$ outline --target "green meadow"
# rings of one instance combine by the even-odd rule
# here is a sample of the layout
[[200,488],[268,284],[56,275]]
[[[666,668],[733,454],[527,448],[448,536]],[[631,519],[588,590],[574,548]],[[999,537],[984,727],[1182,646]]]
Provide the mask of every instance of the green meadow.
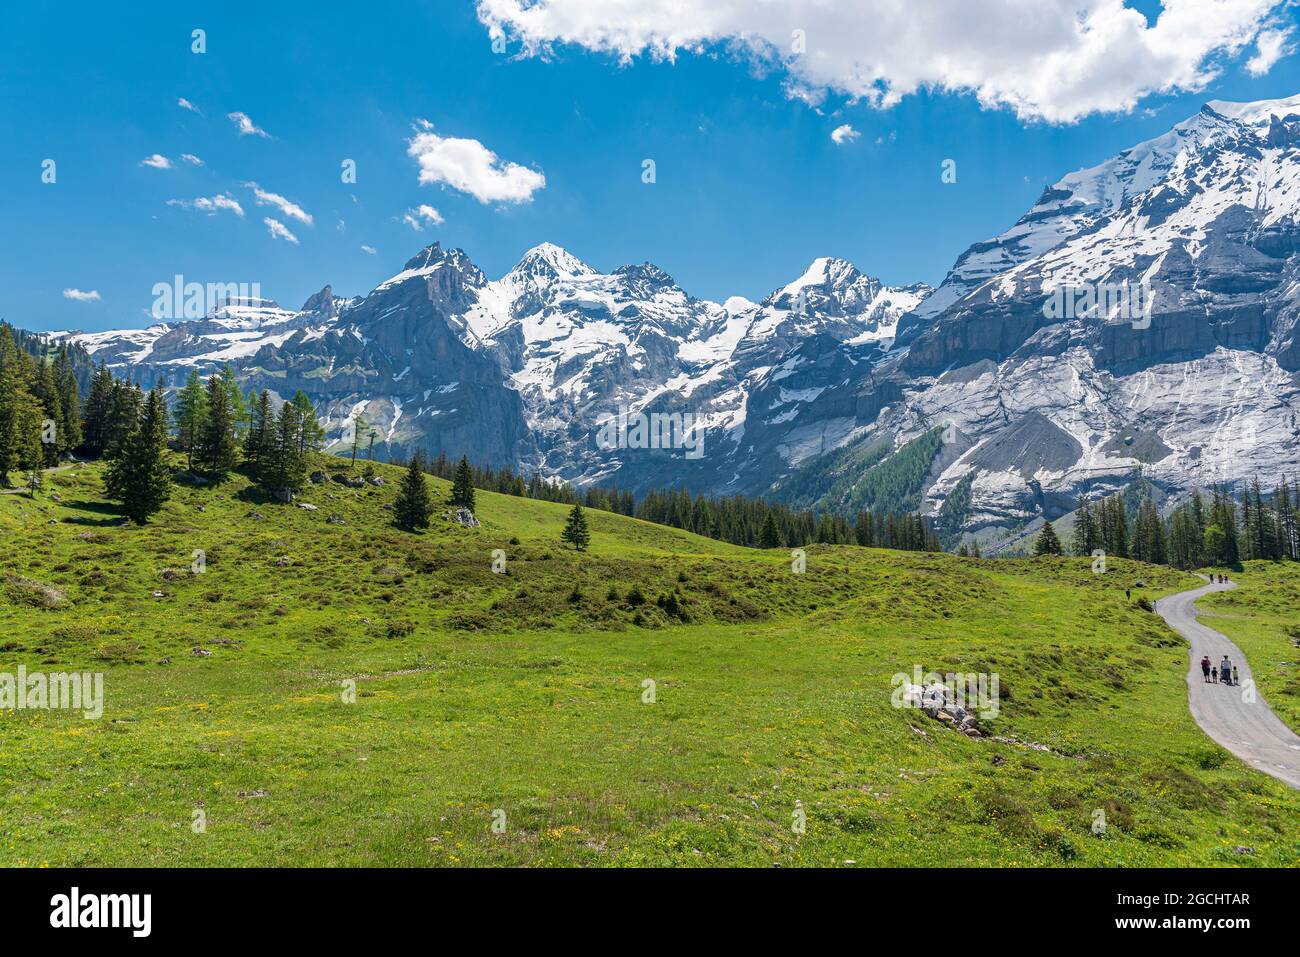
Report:
[[[239,474],[212,486],[180,486],[149,526],[124,525],[104,497],[99,464],[53,473],[37,496],[0,494],[0,670],[103,672],[103,718],[56,710],[0,710],[0,865],[818,866],[931,865],[1080,866],[1293,866],[1300,862],[1300,793],[1246,767],[1199,732],[1186,709],[1186,644],[1138,601],[1199,585],[1195,576],[1116,559],[1098,576],[1085,558],[986,560],[847,547],[810,547],[800,574],[787,550],[751,551],[606,512],[588,511],[592,547],[582,554],[560,545],[566,506],[479,491],[476,529],[436,516],[428,533],[405,534],[390,525],[401,469],[377,464],[384,486],[309,485],[294,505],[268,502]],[[1239,591],[1205,603],[1233,619],[1213,620],[1255,659],[1264,692],[1295,725],[1295,649],[1284,640],[1300,581],[1295,567],[1250,568]],[[893,707],[894,675],[913,671],[997,673],[1001,692],[984,738],[967,737],[915,710]],[[440,503],[448,484],[429,479]]]

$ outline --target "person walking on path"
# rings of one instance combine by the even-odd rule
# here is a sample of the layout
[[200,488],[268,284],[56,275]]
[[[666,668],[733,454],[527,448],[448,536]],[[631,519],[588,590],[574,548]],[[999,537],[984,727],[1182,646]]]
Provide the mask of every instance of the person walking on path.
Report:
[[1201,659],[1201,666],[1203,674],[1203,679],[1205,683],[1209,683],[1210,679],[1211,663],[1208,654]]
[[1211,668],[1212,683],[1218,683],[1218,669],[1214,667]]
[[1225,655],[1220,666],[1220,673],[1224,683],[1232,685],[1232,666],[1229,658]]
[[1236,666],[1232,666],[1232,682],[1234,686],[1239,685],[1239,674]]

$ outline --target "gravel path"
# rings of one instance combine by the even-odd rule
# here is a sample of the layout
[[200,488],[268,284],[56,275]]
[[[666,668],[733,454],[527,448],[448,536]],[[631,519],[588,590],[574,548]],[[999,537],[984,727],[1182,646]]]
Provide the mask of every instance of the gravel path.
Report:
[[[1212,739],[1248,764],[1300,790],[1300,738],[1275,715],[1254,686],[1251,670],[1242,651],[1224,635],[1200,623],[1194,603],[1204,594],[1236,588],[1234,583],[1212,584],[1161,599],[1155,607],[1167,623],[1186,638],[1191,645],[1188,681],[1190,711],[1198,724]],[[1204,683],[1200,663],[1202,656],[1208,655],[1216,668],[1226,654],[1239,671],[1240,687]]]

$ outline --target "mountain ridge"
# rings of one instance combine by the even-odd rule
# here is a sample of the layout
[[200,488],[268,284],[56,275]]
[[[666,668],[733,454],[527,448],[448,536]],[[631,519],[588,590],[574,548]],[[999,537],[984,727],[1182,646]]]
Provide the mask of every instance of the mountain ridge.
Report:
[[[69,336],[97,356],[175,385],[180,375],[230,360],[248,387],[271,389],[281,398],[302,387],[318,405],[335,449],[348,445],[362,415],[378,428],[378,453],[397,459],[417,448],[517,466],[580,485],[613,480],[632,490],[678,485],[713,494],[778,494],[828,453],[857,443],[896,450],[938,427],[946,438],[920,493],[924,510],[938,515],[948,493],[964,483],[972,495],[962,533],[993,536],[1071,511],[1078,497],[1116,490],[1141,468],[1172,498],[1214,482],[1238,483],[1255,472],[1300,470],[1300,101],[1300,96],[1245,105],[1214,101],[1167,132],[1057,180],[1010,229],[966,249],[940,285],[887,286],[845,260],[824,256],[759,302],[695,299],[655,264],[624,265],[606,274],[550,242],[534,246],[503,276],[489,280],[464,251],[430,243],[366,296],[341,300],[326,286],[295,313],[264,302],[147,330]],[[688,459],[681,448],[601,448],[595,436],[612,415],[690,417],[703,431],[705,452]],[[1049,302],[1079,288],[1090,292],[1086,308],[1054,315]],[[1129,289],[1145,291],[1139,316],[1123,312]],[[1123,302],[1093,291],[1126,290]]]

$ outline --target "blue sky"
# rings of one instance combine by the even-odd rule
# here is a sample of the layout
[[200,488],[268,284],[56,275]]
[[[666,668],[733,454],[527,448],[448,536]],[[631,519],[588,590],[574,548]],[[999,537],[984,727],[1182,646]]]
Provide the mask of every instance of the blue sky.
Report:
[[[548,58],[497,54],[471,1],[181,4],[144,1],[110,8],[88,3],[11,5],[0,17],[0,122],[8,140],[0,156],[0,318],[30,329],[135,327],[148,324],[153,285],[179,273],[197,282],[259,282],[264,293],[293,308],[328,281],[340,295],[364,294],[430,241],[464,248],[491,278],[504,273],[531,245],[553,241],[601,269],[652,260],[698,297],[761,296],[798,276],[815,256],[839,255],[891,283],[938,282],[966,246],[1004,230],[1059,176],[1163,131],[1210,99],[1264,99],[1300,93],[1300,65],[1289,55],[1256,78],[1230,57],[1204,92],[1148,96],[1128,114],[1090,114],[1068,125],[1024,118],[1007,108],[983,109],[971,93],[917,92],[882,110],[833,92],[818,107],[788,95],[786,75],[718,50],[661,63],[642,56],[623,66],[610,54],[566,44]],[[477,140],[505,161],[543,173],[546,183],[525,202],[487,202],[445,185],[423,184],[408,145],[421,118],[436,135]],[[239,202],[244,216],[168,204],[225,194]],[[435,207],[444,221],[416,233],[401,218],[423,203]],[[252,182],[310,214],[311,225],[255,198]],[[241,135],[229,113],[244,113],[269,136]],[[847,122],[858,137],[838,146],[829,134]],[[282,223],[299,242],[272,237],[266,217]],[[340,163],[355,159],[357,183],[341,183]],[[206,30],[206,53],[191,53],[193,28]],[[943,160],[957,162],[957,183],[941,182]],[[99,292],[94,302],[64,298],[68,288]],[[56,161],[56,183],[41,183],[44,159]],[[654,159],[657,182],[642,183],[642,162]],[[154,153],[169,158],[170,170],[140,164]]]

